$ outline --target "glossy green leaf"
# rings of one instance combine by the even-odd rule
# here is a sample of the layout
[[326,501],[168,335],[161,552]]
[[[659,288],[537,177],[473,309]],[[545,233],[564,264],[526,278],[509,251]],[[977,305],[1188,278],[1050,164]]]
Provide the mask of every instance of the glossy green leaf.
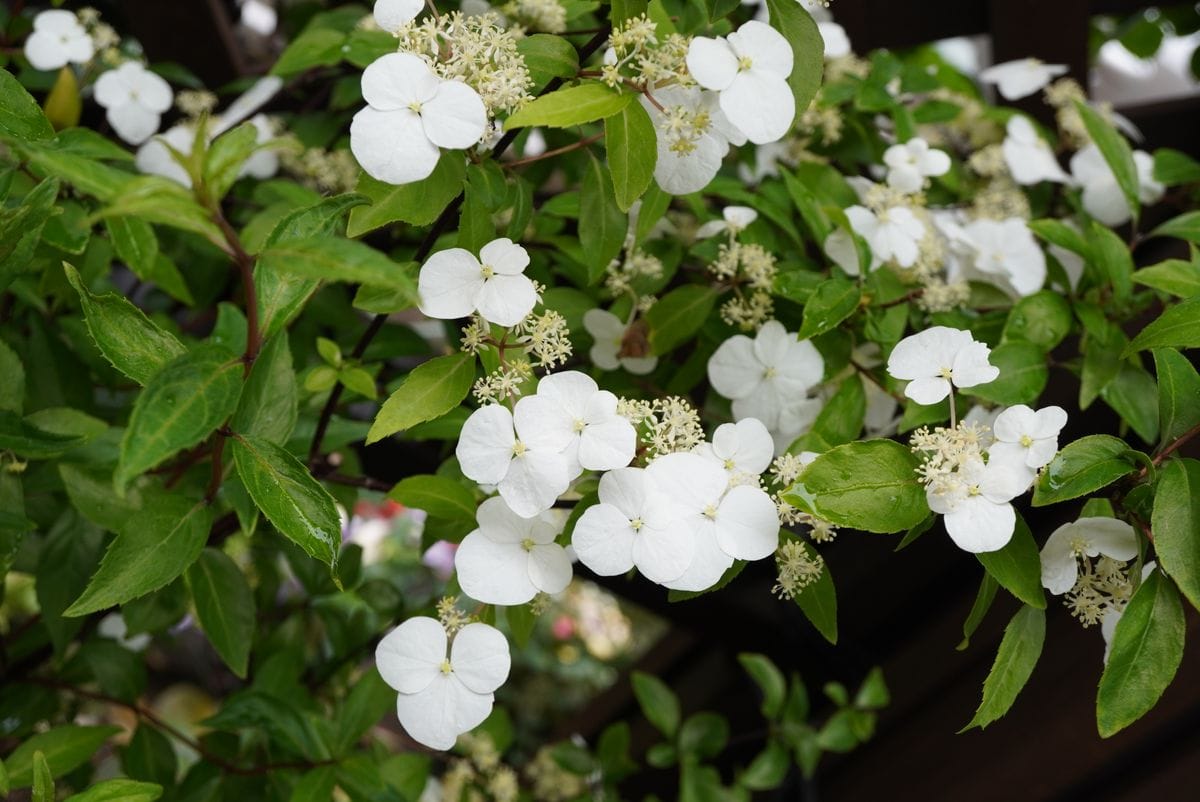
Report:
[[793,51],[793,69],[788,79],[795,98],[797,118],[806,110],[820,88],[824,70],[824,42],[815,22],[803,6],[790,0],[766,0],[771,23],[787,40]]
[[644,107],[639,103],[629,103],[621,112],[605,119],[605,144],[618,208],[623,212],[627,212],[635,201],[639,199],[651,183],[657,159],[656,136],[654,126]]
[[432,420],[445,414],[458,405],[466,396],[475,380],[475,357],[469,354],[458,353],[431,359],[414,369],[395,392],[385,402],[371,427],[366,439],[368,445],[422,422]]
[[114,734],[120,732],[121,728],[113,726],[89,726],[63,725],[32,736],[20,744],[5,760],[11,788],[16,789],[31,787],[33,780],[33,758],[36,751],[44,755],[52,776],[57,777],[67,773],[83,764]]
[[1154,153],[1154,179],[1169,186],[1200,181],[1200,163],[1183,152],[1168,148],[1159,148]]
[[432,174],[427,178],[417,182],[397,186],[378,181],[362,173],[355,191],[370,200],[370,205],[357,207],[351,211],[346,235],[355,238],[393,222],[402,222],[417,226],[426,226],[432,223],[461,192],[466,172],[465,161],[460,153],[446,151],[441,157]]
[[761,708],[763,715],[769,719],[774,719],[781,713],[787,692],[786,678],[776,665],[766,655],[751,653],[738,654],[738,661],[762,691],[763,697]]
[[0,137],[22,141],[29,140],[48,140],[54,136],[54,130],[36,101],[22,85],[14,74],[6,70],[0,70]]
[[163,790],[162,786],[154,783],[136,781],[125,779],[112,779],[98,783],[85,791],[68,797],[66,802],[153,802],[161,797]]
[[1162,444],[1171,443],[1185,433],[1200,424],[1200,375],[1190,361],[1178,351],[1171,349],[1155,349],[1153,353],[1157,375],[1160,436]]
[[1160,467],[1155,490],[1151,529],[1154,534],[1154,549],[1163,570],[1170,576],[1193,605],[1200,610],[1200,461],[1192,459],[1171,459]]
[[1114,300],[1120,303],[1128,301],[1132,293],[1134,268],[1132,256],[1128,245],[1111,228],[1093,220],[1089,230],[1092,259],[1112,287]]
[[354,240],[325,237],[291,240],[267,246],[260,254],[256,271],[269,270],[315,280],[340,281],[410,289],[413,306],[416,302],[416,286],[413,276],[381,252]]
[[1133,472],[1137,468],[1128,455],[1130,449],[1121,439],[1107,435],[1091,435],[1075,441],[1062,448],[1041,474],[1034,488],[1033,506],[1044,506],[1090,494]]
[[8,411],[0,411],[0,451],[9,451],[18,456],[29,459],[45,459],[58,456],[83,443],[83,438],[47,431]]
[[1174,237],[1188,241],[1195,244],[1200,244],[1200,211],[1190,211],[1173,218],[1160,225],[1151,232],[1149,236],[1157,236]]
[[1140,331],[1126,349],[1126,354],[1146,349],[1163,347],[1192,348],[1200,347],[1200,295],[1191,298],[1170,306],[1156,319]]
[[1085,102],[1075,101],[1075,108],[1082,118],[1089,136],[1097,146],[1113,174],[1135,220],[1138,216],[1140,206],[1138,173],[1129,144],[1113,125],[1104,118],[1100,113]]
[[[830,643],[836,645],[838,640],[837,595],[835,587],[828,563],[824,563],[819,577],[803,589],[793,598],[796,604],[821,635]],[[812,547],[805,542],[803,546],[810,558],[815,559],[817,555]]]
[[688,284],[671,290],[652,306],[644,317],[649,329],[649,343],[654,355],[662,355],[680,346],[695,334],[709,317],[718,297],[717,291],[708,285]]
[[1031,404],[1036,401],[1048,382],[1048,370],[1044,353],[1040,347],[1029,342],[1011,341],[998,346],[991,351],[988,362],[999,369],[999,376],[990,383],[962,389],[963,393],[1002,405]]
[[1045,351],[1050,351],[1060,343],[1070,331],[1072,323],[1071,306],[1059,293],[1044,290],[1021,299],[1015,304],[1010,312],[1004,328],[1004,337],[1033,343]]
[[1045,635],[1045,611],[1024,604],[1006,627],[995,661],[984,683],[982,701],[973,718],[963,731],[975,727],[984,728],[1003,716],[1009,710],[1031,675],[1042,651]]
[[[38,750],[33,757],[33,779],[31,795],[31,802],[56,802],[56,791],[53,777],[45,755]],[[63,74],[70,74],[65,68]]]
[[593,156],[589,155],[580,187],[580,210],[578,230],[584,263],[588,266],[588,279],[590,284],[598,283],[608,266],[621,252],[628,229],[628,217],[618,206],[611,176],[606,166]]
[[997,592],[999,585],[991,575],[992,574],[985,572],[975,599],[962,628],[963,634],[963,640],[956,646],[956,650],[961,651],[967,648],[970,643],[970,639],[978,628],[991,606]]
[[1186,261],[1178,259],[1169,259],[1162,262],[1137,270],[1132,279],[1137,283],[1182,298],[1188,298],[1200,294],[1200,261]]
[[1039,548],[1023,518],[1018,514],[1013,535],[1009,542],[1000,550],[975,554],[979,561],[993,578],[1019,600],[1030,606],[1045,610],[1046,600],[1041,581],[1041,565]]
[[423,510],[431,516],[446,518],[463,518],[474,520],[477,505],[473,494],[460,483],[445,477],[433,475],[409,476],[402,480],[389,492],[388,496],[410,508]]
[[631,681],[634,692],[643,713],[650,722],[665,736],[669,738],[673,737],[678,730],[681,718],[681,712],[678,698],[668,686],[655,676],[639,671],[634,671],[631,675]]
[[277,335],[262,348],[247,378],[236,410],[230,424],[233,432],[249,435],[281,445],[286,442],[296,424],[298,413],[298,390],[287,336]]
[[862,295],[858,284],[847,279],[831,278],[818,285],[804,305],[803,321],[797,336],[799,340],[806,340],[831,330],[852,314],[858,308]]
[[239,677],[245,677],[254,633],[255,619],[255,603],[253,594],[240,568],[225,553],[213,548],[205,548],[184,575],[192,598],[197,620],[214,648],[229,668]]
[[517,43],[517,50],[522,56],[533,80],[533,91],[540,91],[551,79],[558,78],[562,79],[574,77],[579,71],[578,55],[574,47],[564,38],[548,34],[537,33],[520,38]]
[[1028,222],[1030,229],[1038,236],[1048,242],[1073,252],[1087,259],[1091,259],[1091,247],[1084,235],[1078,228],[1056,219],[1040,219]]
[[508,117],[504,124],[505,130],[523,127],[543,126],[554,128],[564,128],[604,119],[620,112],[636,100],[634,94],[617,90],[597,81],[587,81],[577,85],[563,88],[536,98]]
[[1151,444],[1157,441],[1159,426],[1158,392],[1154,378],[1141,367],[1135,367],[1127,361],[1122,363],[1115,378],[1102,389],[1100,395],[1110,407],[1118,413],[1122,418],[1144,442]]

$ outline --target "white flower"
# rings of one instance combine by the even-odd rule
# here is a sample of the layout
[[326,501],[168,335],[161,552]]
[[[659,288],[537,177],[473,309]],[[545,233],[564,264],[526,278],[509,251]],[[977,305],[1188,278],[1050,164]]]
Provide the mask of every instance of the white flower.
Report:
[[416,18],[424,7],[424,0],[376,0],[373,10],[373,16],[380,28],[391,33],[395,33],[405,24]]
[[1065,65],[1046,64],[1035,58],[1026,58],[992,66],[980,72],[979,77],[982,82],[996,85],[999,92],[1006,100],[1014,101],[1031,95],[1049,84],[1051,80],[1067,73],[1069,68]]
[[117,641],[122,647],[130,651],[140,653],[148,647],[152,639],[151,635],[147,633],[140,633],[129,637],[127,625],[121,613],[113,612],[101,619],[97,628],[97,632],[100,636]]
[[1011,538],[1015,528],[1015,511],[1009,501],[1018,494],[1012,491],[1019,481],[1006,466],[983,463],[980,459],[971,459],[962,465],[953,477],[957,481],[926,489],[927,501],[932,511],[941,515],[947,532],[958,547],[972,553],[996,551],[1004,547]]
[[[241,176],[249,176],[262,180],[273,177],[279,170],[279,154],[274,148],[259,147],[246,160],[239,174]],[[269,142],[276,137],[276,132],[268,117],[263,114],[256,114],[247,121],[257,130],[256,141],[259,146]]]
[[455,555],[455,566],[461,588],[470,598],[486,604],[513,605],[529,602],[540,592],[555,595],[562,592],[570,582],[572,575],[571,563],[564,549],[554,541],[562,528],[545,513],[529,518],[519,516],[511,510],[501,497],[492,497],[481,503],[476,514],[478,527],[464,538]]
[[140,145],[158,131],[162,113],[170,109],[173,99],[173,93],[168,83],[158,75],[148,70],[140,62],[129,61],[114,69],[103,73],[95,83],[94,93],[97,103],[106,109],[106,118],[117,134],[125,141],[133,145]]
[[640,99],[656,128],[657,157],[654,174],[656,182],[665,192],[674,195],[690,194],[706,187],[718,171],[731,143],[740,144],[745,141],[744,137],[730,125],[718,107],[715,93],[701,91],[696,87],[668,86],[654,90],[655,106],[644,95]]
[[997,416],[992,427],[994,439],[988,450],[990,460],[1001,460],[1011,464],[1023,466],[1035,471],[1049,463],[1058,451],[1058,434],[1067,422],[1067,412],[1059,406],[1051,406],[1036,411],[1025,405],[1016,405],[1005,410]]
[[[926,235],[926,225],[909,209],[902,206],[891,207],[878,215],[863,206],[855,205],[844,210],[853,230],[866,241],[872,251],[872,270],[884,261],[895,261],[900,267],[911,267],[917,260],[920,242]],[[843,240],[834,246],[843,256],[830,255],[849,274],[858,275],[858,258],[851,238],[842,232]],[[828,238],[825,245],[828,254],[831,246]],[[840,232],[834,232],[829,238],[833,238]]]
[[752,208],[741,206],[728,206],[722,210],[722,219],[709,221],[700,226],[695,233],[698,239],[708,238],[724,233],[735,235],[742,231],[757,219],[758,213]]
[[763,490],[756,486],[742,485],[728,489],[727,473],[717,464],[695,453],[673,453],[656,458],[646,469],[648,477],[677,509],[671,526],[689,534],[695,549],[691,563],[681,577],[662,583],[669,588],[690,591],[702,591],[715,584],[736,559],[755,560],[770,556],[778,546],[779,519],[775,504]]
[[431,174],[440,156],[439,148],[465,149],[479,142],[486,129],[486,110],[480,95],[464,82],[439,78],[419,56],[408,53],[390,53],[379,58],[365,69],[361,82],[363,96],[368,105],[356,114],[351,125],[351,150],[365,171],[378,181],[399,185],[422,180]]
[[824,44],[824,59],[829,60],[843,57],[851,54],[851,43],[843,27],[835,22],[829,21],[817,21],[818,29]]
[[908,381],[903,394],[920,404],[929,405],[937,403],[949,396],[953,387],[972,387],[993,381],[1000,372],[988,362],[990,350],[985,344],[975,341],[970,332],[942,326],[935,326],[901,340],[892,351],[887,364],[888,373],[894,378]]
[[443,319],[458,319],[476,312],[488,322],[503,326],[515,326],[531,312],[538,300],[533,281],[523,274],[530,261],[527,251],[507,238],[499,238],[490,242],[481,249],[479,259],[463,248],[452,248],[435,253],[421,267],[418,280],[419,309],[428,316]]
[[573,477],[583,470],[606,471],[628,466],[636,453],[636,431],[628,419],[617,414],[618,397],[606,390],[600,390],[594,379],[578,371],[565,371],[544,376],[538,384],[535,398],[543,400],[544,416],[540,422],[542,427],[567,443],[564,450]]
[[1086,517],[1061,526],[1052,533],[1041,550],[1041,583],[1051,594],[1060,595],[1069,591],[1075,586],[1079,576],[1079,557],[1085,556],[1093,558],[1102,555],[1118,561],[1130,561],[1138,555],[1137,535],[1130,525],[1117,519],[1104,517]]
[[717,392],[733,401],[732,408],[734,419],[757,418],[773,432],[801,428],[815,417],[821,403],[807,398],[808,391],[821,382],[824,375],[824,360],[810,341],[798,341],[795,333],[789,333],[780,322],[772,320],[764,324],[753,339],[745,335],[734,335],[721,344],[709,360],[707,368],[710,383]]
[[645,470],[638,468],[621,468],[604,474],[601,478],[598,492],[600,503],[587,508],[577,522],[572,534],[572,545],[581,562],[598,575],[609,576],[622,574],[634,567],[649,580],[660,584],[677,580],[691,564],[695,548],[694,540],[686,529],[671,526],[676,515],[673,506],[648,479]]
[[1045,181],[1066,183],[1071,180],[1062,168],[1049,144],[1039,135],[1031,122],[1022,115],[1016,114],[1009,118],[1006,127],[1007,135],[1002,146],[1002,152],[1009,171],[1016,182],[1022,185],[1030,185]]
[[730,122],[756,145],[779,140],[788,132],[795,115],[795,101],[787,81],[793,67],[793,52],[785,37],[763,22],[750,20],[725,38],[696,37],[692,39],[687,56],[688,69],[700,86],[720,93],[720,107]]
[[440,622],[430,617],[415,617],[407,620],[383,638],[376,650],[376,667],[387,684],[398,692],[397,712],[400,723],[413,739],[433,749],[444,750],[453,747],[458,736],[473,729],[484,721],[492,710],[495,690],[507,679],[512,664],[507,641],[497,629],[482,623],[470,623],[457,632],[448,651],[448,636]]
[[549,509],[570,484],[570,462],[563,452],[570,442],[569,432],[545,425],[545,417],[553,412],[549,401],[530,396],[519,400],[512,413],[500,403],[484,406],[471,414],[462,428],[456,454],[464,475],[481,484],[497,485],[501,496],[518,516],[531,517]]
[[930,148],[926,140],[918,136],[905,143],[892,145],[885,151],[883,159],[888,168],[887,184],[901,193],[915,193],[924,186],[926,178],[944,175],[949,171],[951,164],[949,156],[942,150]]
[[1003,220],[977,219],[963,227],[962,231],[971,250],[970,265],[986,279],[1021,296],[1028,296],[1041,289],[1046,280],[1046,266],[1045,255],[1025,220],[1017,216]]
[[[1111,169],[1096,145],[1092,144],[1080,150],[1072,157],[1070,165],[1073,178],[1082,188],[1082,201],[1084,208],[1092,217],[1108,226],[1117,226],[1128,222],[1132,215],[1129,205]],[[1139,199],[1143,204],[1152,204],[1160,200],[1166,188],[1154,178],[1154,161],[1152,156],[1144,151],[1133,151],[1133,160],[1138,173]]]
[[702,443],[696,447],[695,452],[721,466],[730,476],[731,482],[756,483],[757,477],[767,470],[774,456],[774,442],[766,426],[756,418],[744,418],[735,423],[727,423],[718,427],[713,435],[711,443]]
[[589,310],[585,313],[582,320],[585,330],[593,337],[594,343],[589,352],[589,357],[594,364],[603,370],[615,370],[619,367],[633,374],[644,375],[654,371],[658,361],[656,356],[626,356],[621,354],[625,349],[625,340],[628,328],[615,314],[599,308]]
[[95,53],[94,43],[74,12],[63,10],[45,10],[36,16],[33,23],[33,31],[26,40],[24,52],[31,65],[38,70],[58,70],[69,63],[84,64],[91,60]]

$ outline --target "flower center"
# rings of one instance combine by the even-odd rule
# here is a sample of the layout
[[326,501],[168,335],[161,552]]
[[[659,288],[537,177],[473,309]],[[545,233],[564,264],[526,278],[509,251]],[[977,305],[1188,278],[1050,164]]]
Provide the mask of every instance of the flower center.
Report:
[[717,511],[716,507],[712,504],[708,504],[703,511],[703,515],[707,518],[714,521],[717,516]]
[[524,550],[528,552],[531,552],[535,545],[535,543],[532,539],[527,537],[521,541],[521,545]]
[[489,279],[494,276],[495,272],[494,268],[489,265],[485,264],[481,266],[481,276],[485,279]]
[[512,449],[512,456],[518,458],[524,456],[527,449],[526,445],[520,440],[515,440]]
[[587,424],[584,420],[580,419],[575,419],[573,422],[573,431],[576,433],[582,433],[585,429]]
[[774,378],[777,374],[777,370],[774,366],[769,366],[764,369],[763,374],[763,379],[770,379]]
[[1079,556],[1083,556],[1089,548],[1089,543],[1086,538],[1079,536],[1074,536],[1070,542],[1070,548],[1073,554]]
[[735,461],[731,458],[724,460],[724,467],[727,471],[731,471],[735,469],[736,465]]
[[745,71],[751,69],[753,64],[752,58],[748,56],[741,56],[738,60],[738,67],[739,71]]
[[953,377],[953,373],[952,368],[942,367],[939,371],[940,377],[947,380],[951,380]]
[[1023,447],[1028,448],[1034,443],[1033,438],[1026,434],[1020,438],[1020,443]]
[[423,106],[421,102],[413,100],[408,104],[407,108],[415,113],[420,114]]
[[635,532],[639,532],[644,525],[643,521],[640,517],[630,520],[630,526]]
[[444,659],[440,667],[441,674],[448,675],[452,672],[452,665],[449,659]]
[[968,496],[974,497],[981,494],[981,490],[979,484],[973,484],[968,487]]

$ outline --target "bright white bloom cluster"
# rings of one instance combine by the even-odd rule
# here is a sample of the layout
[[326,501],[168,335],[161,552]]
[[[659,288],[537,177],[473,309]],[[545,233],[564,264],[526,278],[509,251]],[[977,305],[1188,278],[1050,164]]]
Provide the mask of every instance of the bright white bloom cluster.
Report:
[[458,736],[481,724],[491,712],[494,702],[494,692],[507,678],[512,664],[508,644],[498,629],[482,623],[469,623],[454,634],[452,643],[442,623],[430,617],[413,617],[404,622],[382,639],[376,650],[376,666],[386,683],[398,692],[397,712],[400,723],[413,739],[433,749],[446,750],[453,746]]
[[424,314],[438,319],[459,319],[476,313],[486,321],[503,326],[516,326],[534,309],[538,296],[534,282],[523,274],[530,261],[527,251],[507,238],[499,238],[484,245],[478,258],[464,248],[452,248],[434,253],[421,267],[418,278],[419,307]]
[[58,70],[69,63],[82,65],[90,61],[95,54],[95,44],[75,13],[58,8],[40,12],[34,19],[33,31],[27,39],[24,48],[25,57],[36,70]]
[[1068,66],[1059,64],[1047,64],[1035,58],[1024,58],[991,66],[981,72],[978,77],[985,83],[996,85],[999,92],[1006,100],[1013,101],[1029,96],[1045,87],[1054,79],[1068,72]]
[[970,332],[942,326],[936,326],[901,340],[892,351],[887,364],[888,373],[894,378],[909,381],[903,393],[918,403],[926,405],[935,404],[950,396],[954,387],[971,387],[992,382],[999,374],[999,370],[989,363],[990,350],[985,344],[975,341]]
[[764,424],[775,439],[776,450],[781,452],[810,426],[821,409],[822,402],[808,395],[824,379],[824,360],[811,342],[799,340],[780,323],[773,320],[765,323],[753,339],[745,335],[735,335],[721,344],[709,360],[707,368],[709,380],[714,390],[732,401],[734,419],[755,418]]
[[95,83],[94,94],[97,103],[106,109],[106,119],[120,138],[132,145],[140,145],[159,131],[162,114],[171,108],[173,101],[173,92],[166,81],[137,62],[129,61],[117,68],[103,73]]
[[925,185],[927,178],[944,175],[949,171],[951,164],[949,156],[942,150],[931,148],[926,140],[917,136],[906,143],[891,146],[884,152],[884,163],[888,167],[887,184],[901,193],[914,193],[920,191]]
[[655,124],[658,155],[654,174],[656,182],[664,191],[674,195],[689,194],[703,189],[716,174],[730,146],[743,144],[746,138],[731,125],[717,104],[717,97],[694,86],[670,85],[653,90],[653,102],[646,96],[639,98]]
[[455,567],[462,591],[471,598],[487,604],[512,605],[528,603],[539,593],[555,595],[565,590],[572,576],[571,563],[564,549],[554,542],[562,527],[562,519],[548,511],[529,518],[517,516],[501,497],[491,497],[482,503],[476,513],[478,528],[466,536],[455,553]]

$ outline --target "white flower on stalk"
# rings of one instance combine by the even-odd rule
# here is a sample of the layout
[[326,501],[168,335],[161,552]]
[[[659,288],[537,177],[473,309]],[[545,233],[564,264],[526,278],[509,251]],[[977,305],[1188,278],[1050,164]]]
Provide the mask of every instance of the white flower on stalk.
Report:
[[728,474],[732,483],[757,483],[757,479],[770,465],[774,457],[774,441],[766,426],[756,418],[744,418],[735,423],[727,423],[718,427],[713,435],[711,443],[701,443],[696,447],[695,452],[721,466]]
[[373,10],[374,19],[381,29],[394,34],[405,24],[416,18],[424,7],[424,0],[376,0]]
[[696,37],[692,39],[687,56],[687,68],[699,85],[720,94],[720,107],[730,122],[756,145],[779,140],[788,132],[795,116],[795,99],[786,80],[793,70],[793,55],[791,47],[785,37],[767,24],[752,19],[724,38]]
[[[897,206],[886,209],[877,215],[866,207],[855,205],[844,210],[853,230],[867,242],[872,254],[872,270],[884,261],[893,261],[901,267],[910,267],[916,262],[919,252],[919,244],[926,235],[926,226],[909,208]],[[826,252],[850,275],[859,275],[858,257],[851,237],[839,230],[832,233],[825,243]]]
[[756,418],[773,432],[789,432],[802,429],[814,419],[820,408],[820,402],[806,397],[809,391],[823,380],[825,362],[811,342],[798,340],[795,333],[789,333],[780,322],[772,320],[764,324],[753,339],[745,335],[734,335],[720,345],[709,360],[707,370],[711,386],[723,396],[732,400],[732,410],[735,419]]
[[570,441],[570,433],[546,424],[546,417],[553,412],[550,402],[532,395],[519,400],[512,413],[501,404],[487,405],[473,412],[464,423],[456,450],[456,455],[465,476],[481,484],[496,485],[501,496],[515,513],[524,517],[532,517],[548,509],[570,484],[570,463],[564,452]]
[[694,539],[686,529],[672,526],[675,516],[674,506],[648,479],[646,471],[640,468],[622,468],[603,474],[599,484],[599,503],[586,509],[577,522],[572,534],[572,546],[580,561],[599,576],[621,575],[635,567],[647,579],[660,584],[677,580],[691,564],[695,549]]
[[1016,114],[1009,118],[1006,127],[1007,135],[1002,145],[1002,151],[1006,165],[1015,182],[1022,185],[1032,185],[1044,181],[1063,183],[1070,183],[1070,178],[1062,168],[1049,144],[1041,137],[1029,119],[1022,115]]
[[656,356],[631,356],[623,355],[628,328],[620,318],[608,311],[599,308],[589,310],[585,313],[582,320],[585,330],[592,336],[594,343],[589,352],[589,357],[594,364],[603,370],[609,371],[621,368],[635,375],[644,375],[654,371],[658,361]]
[[34,19],[32,32],[25,42],[24,53],[33,68],[39,70],[57,70],[71,63],[83,65],[90,61],[95,53],[94,43],[75,13],[65,10],[53,9],[40,12]]
[[1085,517],[1059,527],[1049,537],[1041,550],[1041,583],[1051,594],[1060,595],[1073,589],[1079,578],[1079,557],[1095,558],[1102,555],[1111,559],[1124,562],[1134,559],[1139,554],[1136,533],[1130,525],[1117,519],[1105,517]]
[[533,281],[523,274],[530,261],[527,251],[507,238],[500,238],[483,245],[478,259],[464,248],[452,248],[434,253],[420,269],[418,280],[419,309],[427,316],[442,319],[458,319],[477,312],[485,321],[503,326],[514,326],[526,317],[536,305],[537,295]]
[[888,185],[897,191],[908,194],[917,192],[924,186],[927,178],[941,176],[949,171],[951,164],[950,157],[944,151],[930,147],[927,141],[920,137],[916,137],[905,143],[892,145],[885,151],[883,159],[888,168],[887,181]]
[[731,126],[718,106],[716,94],[693,87],[672,86],[653,89],[656,105],[643,95],[640,99],[655,125],[657,152],[654,174],[656,182],[663,191],[673,195],[689,194],[705,188],[718,171],[731,143],[736,145],[745,142],[745,137]]
[[984,462],[976,458],[967,461],[945,481],[928,486],[926,490],[927,502],[933,512],[943,515],[943,522],[947,532],[958,547],[972,553],[996,551],[1004,547],[1011,538],[1015,528],[1015,510],[1009,502],[1020,492],[1013,492],[1021,481],[1008,466]]
[[397,712],[400,723],[413,739],[433,749],[446,750],[454,746],[458,736],[475,728],[489,716],[494,703],[494,692],[507,678],[512,664],[507,642],[498,629],[482,623],[470,623],[456,633],[451,644],[441,623],[430,617],[415,617],[407,620],[384,637],[376,649],[376,666],[384,681],[398,693]]
[[948,397],[954,387],[971,387],[992,382],[999,374],[999,370],[987,362],[991,351],[985,344],[975,341],[970,332],[943,326],[935,326],[901,340],[892,351],[887,364],[888,373],[894,378],[908,381],[904,391],[905,395],[920,404],[927,405],[935,404]]
[[752,208],[741,206],[728,206],[722,210],[722,219],[708,221],[699,227],[696,232],[696,237],[700,239],[709,238],[724,233],[735,235],[742,231],[757,219],[758,213]]
[[1067,412],[1059,406],[1051,406],[1036,411],[1025,405],[1017,405],[1008,408],[997,416],[992,426],[994,440],[987,449],[991,461],[1002,461],[1012,465],[1022,466],[1034,471],[1048,464],[1058,451],[1058,435],[1068,420]]
[[601,389],[591,377],[577,371],[564,371],[544,376],[538,384],[535,398],[542,400],[543,416],[540,424],[556,438],[566,441],[564,454],[568,460],[572,477],[577,476],[582,470],[607,471],[628,466],[636,453],[636,432],[629,420],[617,413],[618,398],[612,393]]
[[158,131],[162,114],[171,108],[173,93],[168,83],[163,78],[148,70],[140,62],[128,61],[115,69],[104,72],[95,83],[94,94],[97,103],[106,109],[106,119],[120,138],[132,145],[140,145]]
[[729,489],[727,473],[718,464],[695,453],[673,453],[656,458],[646,469],[647,476],[677,509],[671,526],[691,537],[694,547],[692,561],[682,575],[663,584],[669,588],[688,591],[702,591],[715,584],[736,559],[755,560],[771,556],[778,546],[779,520],[775,502],[758,486],[740,485]]
[[516,605],[531,601],[539,592],[555,596],[566,588],[572,577],[571,563],[563,547],[554,542],[562,527],[546,513],[529,518],[519,516],[511,510],[502,497],[491,497],[480,505],[476,514],[478,527],[465,537],[455,553],[455,566],[461,588],[467,596],[482,603],[501,605]]
[[409,53],[390,53],[379,58],[364,70],[361,83],[363,96],[368,105],[354,116],[350,130],[352,152],[365,171],[374,178],[385,183],[400,185],[422,180],[432,173],[440,157],[440,148],[465,149],[479,142],[486,131],[487,115],[483,101],[475,90],[463,82],[439,78],[420,57]]
[[996,85],[999,92],[1006,100],[1015,101],[1033,94],[1046,86],[1054,79],[1067,73],[1069,67],[1059,64],[1047,64],[1035,58],[1025,58],[991,66],[980,72],[979,78],[983,83]]
[[[1096,145],[1091,144],[1077,152],[1072,158],[1070,164],[1071,172],[1075,182],[1082,187],[1082,204],[1089,215],[1108,226],[1122,225],[1131,219],[1132,211],[1111,169]],[[1138,176],[1138,194],[1142,204],[1152,204],[1160,200],[1165,192],[1165,186],[1154,179],[1154,158],[1148,153],[1139,150],[1132,153]]]
[[1023,297],[1037,292],[1044,285],[1047,273],[1045,255],[1025,220],[1016,216],[1004,220],[976,219],[961,229],[970,250],[970,264],[984,278]]

